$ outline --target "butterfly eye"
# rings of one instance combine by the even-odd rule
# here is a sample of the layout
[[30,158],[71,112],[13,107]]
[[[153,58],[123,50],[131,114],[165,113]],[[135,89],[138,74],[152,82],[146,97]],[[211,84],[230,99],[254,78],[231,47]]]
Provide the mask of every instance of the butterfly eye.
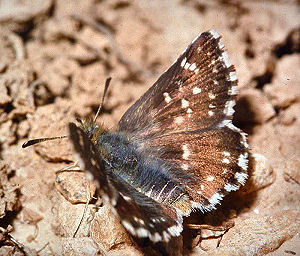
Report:
[[90,126],[86,127],[86,131],[89,138],[92,139],[96,132],[98,128],[98,125],[94,124],[93,124]]

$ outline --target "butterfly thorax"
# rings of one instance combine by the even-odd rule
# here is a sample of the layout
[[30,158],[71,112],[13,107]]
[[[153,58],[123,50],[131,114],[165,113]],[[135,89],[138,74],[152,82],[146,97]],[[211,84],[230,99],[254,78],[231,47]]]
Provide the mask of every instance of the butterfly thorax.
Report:
[[124,173],[124,177],[129,176],[125,178],[128,179],[134,174],[134,170],[137,168],[138,162],[138,157],[133,147],[126,138],[125,136],[115,133],[111,133],[107,132],[107,133],[102,134],[96,139],[95,144],[97,147],[101,156],[105,163],[115,170],[116,170],[117,174],[121,174]]

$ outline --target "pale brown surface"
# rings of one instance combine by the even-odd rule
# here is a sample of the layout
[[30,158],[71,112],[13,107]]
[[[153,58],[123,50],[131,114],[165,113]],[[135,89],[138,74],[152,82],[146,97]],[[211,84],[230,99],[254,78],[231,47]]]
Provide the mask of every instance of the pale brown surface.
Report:
[[[218,1],[128,1],[124,0],[102,1],[40,1],[32,0],[20,1],[2,0],[0,6],[0,126],[1,159],[0,204],[0,224],[15,240],[24,245],[23,251],[30,255],[95,255],[96,251],[110,255],[161,255],[167,252],[171,255],[250,255],[300,255],[299,229],[300,225],[300,163],[300,66],[299,43],[300,33],[299,10],[296,1]],[[187,230],[183,232],[184,237],[172,242],[166,249],[142,240],[134,240],[125,231],[107,205],[97,208],[102,202],[92,199],[75,238],[73,236],[84,211],[86,186],[71,174],[64,174],[62,182],[55,184],[56,171],[67,166],[74,158],[68,139],[45,143],[25,149],[20,146],[28,139],[66,134],[68,122],[74,121],[76,116],[93,117],[100,102],[105,81],[110,75],[113,79],[105,103],[104,112],[98,120],[113,129],[124,112],[158,77],[179,55],[197,34],[213,28],[221,34],[231,60],[235,64],[241,93],[236,109],[235,122],[249,134],[249,143],[255,156],[252,160],[251,178],[242,190],[226,197],[221,207],[214,213],[203,216],[200,212],[192,215],[186,222],[197,224],[220,224],[232,219],[236,225],[223,235],[218,248],[218,238],[206,239],[208,233],[202,232],[202,242],[198,244],[200,237]],[[6,255],[15,248],[9,236],[2,230],[0,234],[0,255]],[[19,248],[12,255],[23,255]]]

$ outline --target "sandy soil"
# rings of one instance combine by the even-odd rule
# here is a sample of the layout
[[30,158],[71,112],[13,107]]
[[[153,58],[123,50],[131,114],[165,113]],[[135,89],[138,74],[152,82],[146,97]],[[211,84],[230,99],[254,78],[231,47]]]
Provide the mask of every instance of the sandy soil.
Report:
[[[2,0],[0,4],[0,171],[0,255],[97,255],[198,255],[295,255],[300,253],[300,205],[299,201],[300,191],[300,65],[299,44],[300,36],[299,1],[266,1],[218,0],[212,1],[138,1],[120,0],[106,1]],[[164,70],[169,67],[196,35],[212,28],[220,33],[227,48],[232,62],[236,66],[240,89],[239,101],[236,107],[235,122],[249,134],[249,143],[253,152],[251,177],[243,189],[226,197],[222,205],[216,212],[206,214],[194,213],[186,223],[218,225],[234,221],[235,225],[226,232],[214,232],[207,230],[196,232],[184,230],[183,237],[168,246],[152,244],[148,241],[133,239],[119,223],[119,219],[112,215],[110,207],[95,199],[89,204],[77,232],[88,195],[95,196],[95,187],[91,186],[88,191],[83,173],[77,172],[55,173],[75,160],[68,139],[40,144],[23,150],[20,146],[28,139],[66,134],[68,122],[74,121],[76,117],[93,117],[100,102],[105,81],[110,75],[113,79],[100,120],[108,127],[113,129],[126,109],[145,92]]]

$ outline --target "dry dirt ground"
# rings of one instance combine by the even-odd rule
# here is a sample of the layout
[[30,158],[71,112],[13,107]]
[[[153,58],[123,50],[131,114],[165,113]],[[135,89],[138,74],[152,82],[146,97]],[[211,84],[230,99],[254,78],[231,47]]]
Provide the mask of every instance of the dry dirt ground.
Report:
[[[0,5],[0,178],[0,255],[97,255],[224,255],[300,255],[300,200],[300,61],[299,48],[300,28],[299,1],[270,1],[215,0],[211,1],[173,1],[87,0],[83,1],[27,0],[1,0]],[[194,213],[186,222],[219,226],[234,220],[235,225],[226,232],[213,232],[205,229],[200,232],[184,230],[183,236],[171,245],[152,244],[147,240],[132,238],[119,223],[119,219],[113,216],[109,206],[93,198],[77,231],[89,193],[95,196],[93,185],[88,192],[85,179],[82,172],[55,172],[73,162],[74,158],[68,139],[53,141],[24,149],[20,146],[28,139],[67,134],[67,123],[78,117],[92,117],[100,103],[105,81],[110,75],[113,79],[100,119],[106,126],[113,129],[126,109],[145,92],[158,77],[179,55],[197,34],[213,28],[222,35],[231,60],[235,64],[239,80],[240,92],[234,121],[249,134],[249,143],[253,154],[252,161],[251,177],[243,189],[226,197],[222,205],[215,212],[208,214]]]

